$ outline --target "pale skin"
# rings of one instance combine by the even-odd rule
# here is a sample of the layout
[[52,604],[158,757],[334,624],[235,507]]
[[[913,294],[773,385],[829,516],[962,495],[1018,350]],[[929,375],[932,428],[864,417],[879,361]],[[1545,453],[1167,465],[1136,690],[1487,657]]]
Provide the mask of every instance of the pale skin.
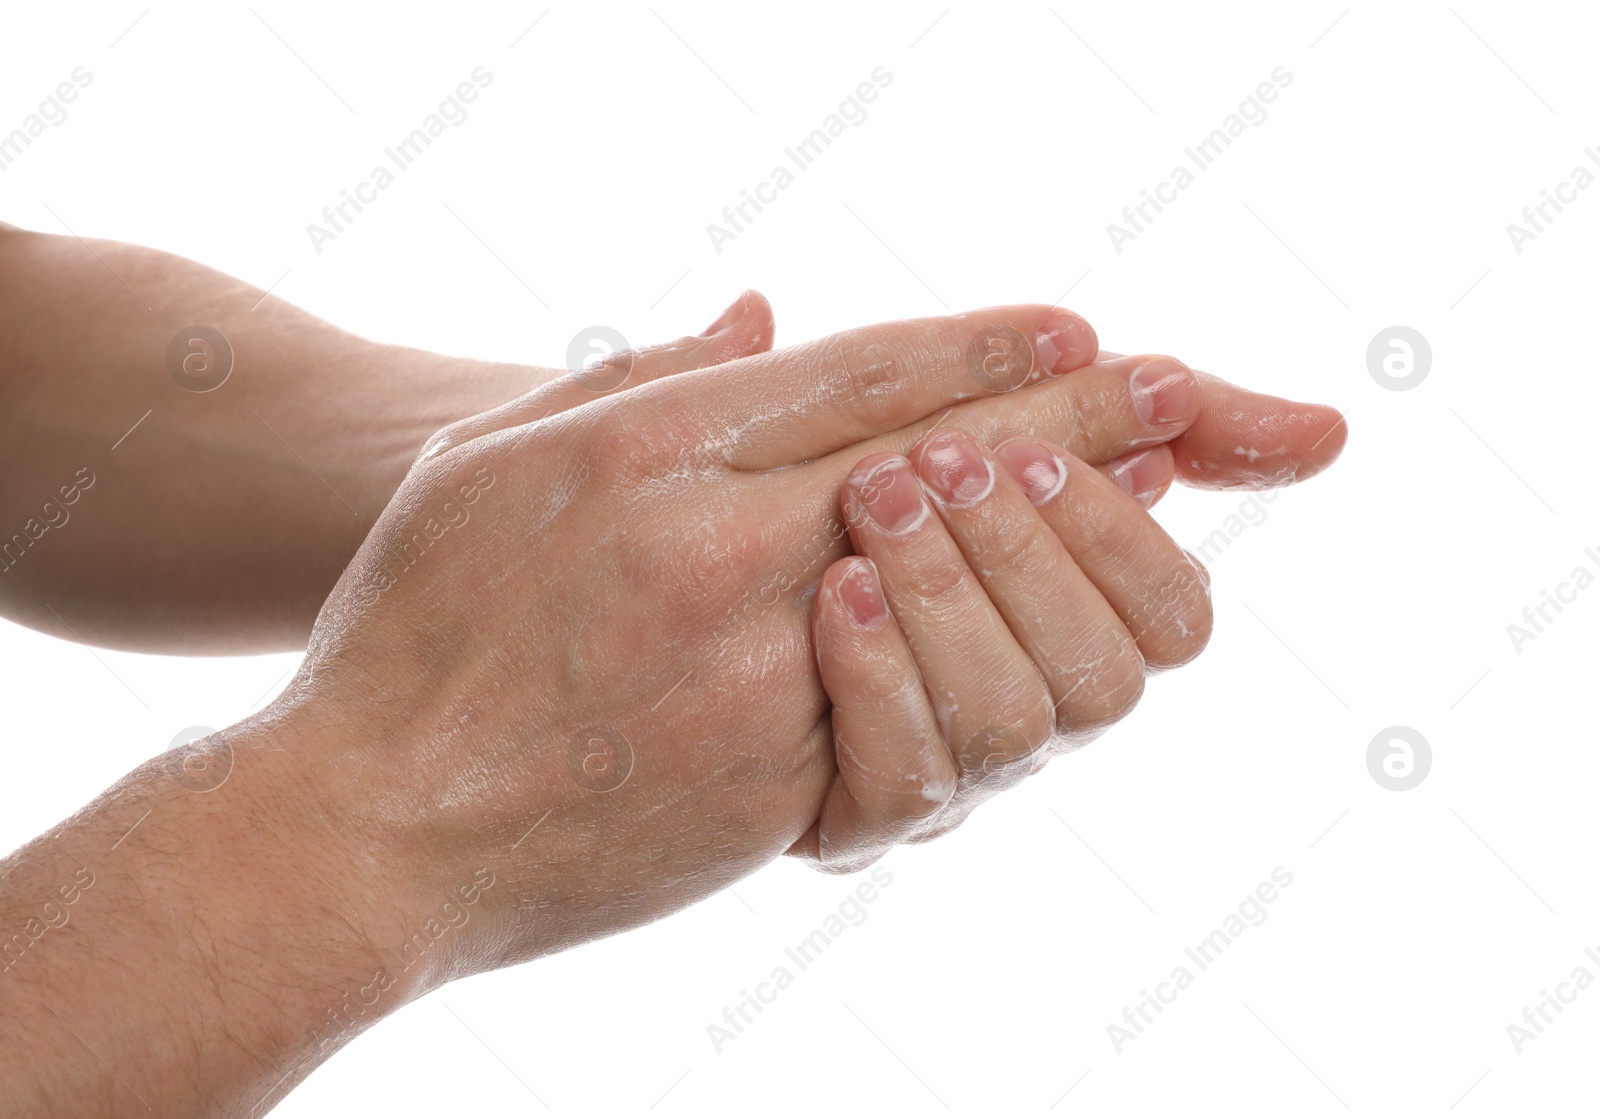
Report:
[[[352,338],[259,292],[186,261],[134,247],[72,240],[0,231],[0,516],[19,525],[92,454],[101,465],[66,526],[40,537],[0,581],[0,611],[44,630],[126,648],[209,651],[308,646],[302,670],[262,714],[136,770],[74,817],[0,861],[0,936],[28,929],[20,958],[0,957],[0,1101],[17,1114],[260,1114],[365,1026],[450,979],[545,955],[673,913],[791,850],[833,870],[864,865],[894,842],[938,833],[1049,754],[1090,739],[1136,700],[1146,672],[1195,655],[1211,625],[1203,579],[1143,511],[1174,480],[1248,487],[1311,476],[1334,459],[1345,437],[1335,411],[1253,395],[1164,359],[1103,357],[1087,323],[1054,307],[1020,306],[869,327],[771,353],[771,308],[750,292],[709,333],[640,354],[625,384],[603,395],[549,371],[440,358]],[[225,332],[240,354],[240,406],[178,388],[161,362],[172,331],[207,321]],[[1030,347],[1028,384],[997,395],[973,380],[971,341],[1018,336]],[[102,451],[148,408],[177,415],[157,438]],[[922,518],[874,520],[908,495],[928,504]],[[975,460],[994,485],[966,487]],[[1152,407],[1149,381],[1171,389]],[[1240,444],[1271,452],[1245,462]]]

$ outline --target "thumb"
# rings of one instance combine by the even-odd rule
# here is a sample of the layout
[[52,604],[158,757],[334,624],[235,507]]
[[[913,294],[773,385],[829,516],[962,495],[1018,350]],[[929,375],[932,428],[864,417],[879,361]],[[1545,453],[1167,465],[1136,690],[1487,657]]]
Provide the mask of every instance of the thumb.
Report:
[[536,421],[607,395],[622,392],[657,379],[712,366],[771,350],[775,322],[770,304],[761,293],[747,289],[703,333],[644,348],[616,351],[600,362],[567,373],[506,404],[442,428],[427,443],[418,458],[435,457],[491,432]]
[[[1340,410],[1324,405],[1300,403],[1240,388],[1216,376],[1196,370],[1203,401],[1196,422],[1170,442],[1177,480],[1192,488],[1220,490],[1265,490],[1303,481],[1325,470],[1339,457],[1349,434]],[[1113,359],[1121,355],[1100,351],[1097,360]]]

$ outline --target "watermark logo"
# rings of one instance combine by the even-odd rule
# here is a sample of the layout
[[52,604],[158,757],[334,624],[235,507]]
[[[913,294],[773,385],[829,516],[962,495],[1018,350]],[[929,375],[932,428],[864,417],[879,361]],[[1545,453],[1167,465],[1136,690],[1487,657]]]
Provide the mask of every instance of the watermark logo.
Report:
[[1366,756],[1368,770],[1375,782],[1388,790],[1398,792],[1408,791],[1420,785],[1430,772],[1432,761],[1431,748],[1425,738],[1415,729],[1400,724],[1381,730],[1370,742]]
[[1028,763],[1035,751],[1015,727],[987,728],[970,737],[958,758],[966,774],[989,789],[997,792],[1018,784],[1025,779],[1029,771]]
[[617,731],[603,727],[593,727],[580,732],[569,745],[567,757],[569,769],[577,782],[588,791],[600,793],[613,791],[625,783],[634,768],[634,754],[628,740]]
[[203,793],[214,791],[227,781],[233,769],[234,755],[225,735],[208,726],[194,725],[183,729],[172,738],[162,764],[168,777],[176,784],[189,791]]
[[178,331],[169,342],[166,353],[167,369],[174,382],[187,391],[202,393],[216,390],[229,378],[234,365],[234,354],[231,344],[221,332],[209,326],[193,325]]
[[596,393],[613,391],[626,383],[638,356],[622,333],[613,327],[595,324],[577,332],[569,344],[566,354],[567,368],[577,382]]
[[1367,367],[1374,381],[1385,389],[1398,392],[1415,388],[1425,380],[1431,369],[1432,358],[1430,345],[1420,331],[1408,326],[1398,325],[1379,331],[1370,342],[1367,351]]
[[993,393],[1009,392],[1026,384],[1034,372],[1036,355],[1033,343],[1017,330],[1003,325],[997,325],[973,337],[966,348],[966,363],[970,375],[980,386]]

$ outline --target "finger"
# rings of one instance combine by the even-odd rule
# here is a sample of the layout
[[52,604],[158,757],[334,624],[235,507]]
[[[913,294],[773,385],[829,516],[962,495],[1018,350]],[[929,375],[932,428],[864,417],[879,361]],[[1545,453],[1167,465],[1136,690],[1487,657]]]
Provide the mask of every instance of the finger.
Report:
[[1050,442],[1019,437],[999,445],[993,452],[1007,475],[1017,482],[1043,519],[1135,639],[1149,669],[1171,668],[1194,659],[1209,641],[1212,625],[1210,595],[1195,561],[1169,537],[1136,500],[1117,485]]
[[1200,374],[1204,404],[1194,425],[1174,441],[1173,450],[1179,479],[1193,487],[1207,489],[1264,489],[1301,482],[1323,471],[1336,460],[1347,442],[1348,428],[1338,410],[1325,405],[1302,404],[1241,389],[1209,374]]
[[[1063,445],[1072,455],[1093,464],[1104,464],[1172,439],[1194,421],[1199,409],[1197,383],[1185,365],[1168,356],[1141,356],[1101,362],[999,398],[970,402],[898,431],[872,439],[801,468],[800,474],[819,507],[807,512],[814,517],[830,500],[838,479],[863,454],[883,452],[905,453],[930,430],[948,428],[967,431],[981,444],[991,446],[1017,435],[1037,435]],[[1136,481],[1146,484],[1154,475],[1141,475]]]
[[1174,460],[1169,444],[1159,444],[1155,447],[1121,456],[1097,467],[1098,472],[1115,483],[1147,509],[1153,507],[1170,488],[1176,477]]
[[[1339,457],[1349,434],[1340,412],[1328,406],[1300,403],[1243,389],[1208,373],[1197,371],[1202,405],[1197,422],[1173,443],[1178,479],[1192,487],[1206,489],[1264,489],[1303,481],[1322,472]],[[1113,360],[1122,355],[1102,350],[1096,360]]]
[[445,453],[481,435],[538,420],[596,399],[650,382],[766,352],[771,347],[774,331],[773,312],[766,298],[754,290],[743,292],[705,332],[639,350],[617,351],[599,363],[558,378],[506,404],[444,428],[427,443],[421,457],[430,457]]
[[1080,367],[1092,360],[1099,347],[1092,328],[1077,314],[1042,305],[993,308],[955,316],[888,323],[852,330],[768,355],[745,359],[672,387],[695,418],[694,432],[706,446],[717,446],[730,465],[743,470],[761,470],[803,462],[930,417],[963,400],[994,396]]
[[888,601],[929,694],[939,726],[959,768],[958,798],[981,783],[993,790],[1025,777],[1030,757],[1054,732],[1055,714],[1049,691],[1027,652],[1019,644],[962,553],[928,503],[907,459],[897,455],[876,455],[863,460],[845,482],[844,507],[857,553],[874,561]]
[[940,731],[910,649],[887,607],[876,569],[870,560],[852,556],[833,564],[820,583],[813,613],[813,632],[820,677],[832,703],[832,728],[838,770],[813,829],[795,847],[829,871],[846,872],[862,869],[915,832],[951,799],[959,776]]
[[[914,448],[911,459],[949,533],[995,607],[1048,686],[1055,710],[1055,728],[1073,747],[1083,745],[1129,712],[1143,693],[1145,666],[1141,653],[1118,615],[1029,498],[1046,503],[1060,495],[1069,473],[1055,457],[1028,464],[1028,470],[1015,479],[965,432],[940,430]],[[1120,499],[1113,507],[1096,510],[1097,516],[1148,519],[1146,512],[1096,473],[1093,480]],[[945,645],[938,653],[967,659],[971,651]]]

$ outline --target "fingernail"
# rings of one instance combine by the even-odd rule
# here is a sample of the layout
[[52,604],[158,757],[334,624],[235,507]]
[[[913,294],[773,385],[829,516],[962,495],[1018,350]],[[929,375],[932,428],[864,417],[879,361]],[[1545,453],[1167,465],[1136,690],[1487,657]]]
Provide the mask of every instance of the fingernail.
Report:
[[851,568],[838,582],[838,593],[851,615],[858,624],[870,629],[877,629],[884,623],[888,614],[886,603],[873,564],[868,560],[857,557],[851,561]]
[[1160,460],[1153,451],[1144,451],[1122,458],[1112,465],[1112,477],[1124,491],[1148,508],[1166,480],[1165,471]]
[[743,317],[747,308],[747,293],[743,293],[700,335],[704,337],[710,337],[735,324]]
[[936,435],[924,443],[918,455],[919,473],[932,492],[948,506],[965,507],[980,501],[994,489],[995,477],[991,463],[974,441],[963,432],[953,431]]
[[1186,419],[1194,409],[1197,387],[1193,373],[1177,359],[1161,357],[1149,360],[1135,369],[1130,378],[1130,391],[1134,408],[1141,421],[1152,426]]
[[1022,438],[1009,441],[995,448],[995,455],[1009,475],[1018,483],[1032,504],[1040,506],[1063,491],[1066,479],[1066,465],[1060,457],[1033,440]]
[[895,535],[906,533],[919,526],[931,513],[911,472],[909,461],[902,456],[894,455],[873,466],[851,475],[850,480],[856,503],[882,531]]
[[1085,320],[1074,315],[1059,314],[1048,318],[1037,330],[1035,347],[1043,368],[1052,375],[1063,374],[1092,363],[1098,352],[1098,339],[1093,329]]

